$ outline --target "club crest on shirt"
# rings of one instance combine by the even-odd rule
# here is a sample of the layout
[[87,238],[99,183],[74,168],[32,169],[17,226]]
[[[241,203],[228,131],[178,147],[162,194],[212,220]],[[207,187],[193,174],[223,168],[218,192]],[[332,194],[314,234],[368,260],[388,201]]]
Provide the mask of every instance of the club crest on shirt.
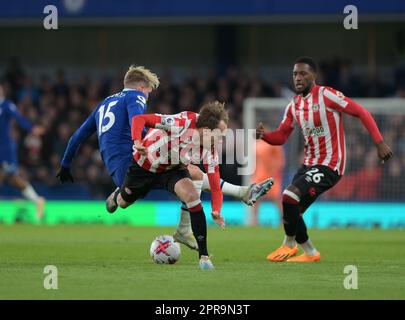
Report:
[[340,99],[344,99],[345,97],[343,93],[337,90],[336,89],[336,94]]
[[319,104],[313,104],[312,109],[314,112],[318,112],[319,110]]

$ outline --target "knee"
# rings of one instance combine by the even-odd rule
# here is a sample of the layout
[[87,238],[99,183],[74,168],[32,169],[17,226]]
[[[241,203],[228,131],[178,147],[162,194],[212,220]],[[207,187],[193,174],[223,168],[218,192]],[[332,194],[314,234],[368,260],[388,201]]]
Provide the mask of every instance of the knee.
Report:
[[119,207],[124,209],[128,207],[128,205],[122,198],[120,194],[117,198],[117,203]]
[[186,203],[192,203],[200,199],[199,195],[195,189],[194,187],[193,189],[183,195],[183,197],[182,201]]
[[200,168],[194,165],[190,164],[188,167],[189,172],[191,177],[193,181],[198,180],[203,180],[204,173],[200,170]]
[[282,195],[282,201],[283,203],[292,204],[299,204],[300,200],[300,195],[299,190],[291,190],[290,188],[286,188],[288,189],[285,189]]
[[[119,207],[124,209],[128,207],[131,203],[129,203],[123,199],[122,195],[120,192],[117,197],[117,203],[119,206]],[[130,189],[129,188],[125,188],[125,193],[129,195],[132,193]]]
[[129,205],[130,204],[123,202],[125,203],[119,202],[118,203],[119,207],[123,209],[127,208]]

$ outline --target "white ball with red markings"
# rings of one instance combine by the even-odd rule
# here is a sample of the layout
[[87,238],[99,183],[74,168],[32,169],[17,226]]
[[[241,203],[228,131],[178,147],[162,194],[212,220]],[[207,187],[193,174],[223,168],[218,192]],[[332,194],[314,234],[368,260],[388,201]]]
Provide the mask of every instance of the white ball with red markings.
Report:
[[173,237],[168,235],[162,235],[155,238],[151,245],[150,250],[150,255],[153,261],[158,264],[174,264],[179,260],[181,252],[180,245],[174,241]]

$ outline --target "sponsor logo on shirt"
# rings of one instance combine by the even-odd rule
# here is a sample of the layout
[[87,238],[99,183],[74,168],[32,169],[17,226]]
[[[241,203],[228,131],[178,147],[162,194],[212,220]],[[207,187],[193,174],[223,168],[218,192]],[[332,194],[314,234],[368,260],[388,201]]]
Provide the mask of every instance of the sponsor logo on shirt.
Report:
[[165,117],[163,120],[163,125],[169,125],[169,126],[174,124],[174,118],[172,117]]
[[323,126],[320,126],[312,128],[306,127],[305,130],[305,135],[308,136],[317,136],[317,137],[321,136],[325,136],[325,131]]

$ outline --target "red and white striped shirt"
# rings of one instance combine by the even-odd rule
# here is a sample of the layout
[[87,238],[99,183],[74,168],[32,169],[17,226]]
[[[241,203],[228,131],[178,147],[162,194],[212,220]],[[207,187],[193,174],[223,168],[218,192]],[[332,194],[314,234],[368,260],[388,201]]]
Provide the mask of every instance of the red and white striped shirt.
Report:
[[374,120],[368,111],[350,99],[346,97],[340,92],[329,87],[314,85],[307,96],[296,95],[286,108],[283,119],[278,129],[273,132],[265,133],[263,139],[271,144],[282,144],[286,141],[296,125],[300,127],[305,140],[304,157],[304,165],[308,166],[321,165],[327,166],[338,173],[340,175],[344,175],[346,160],[346,150],[345,137],[342,119],[342,113],[346,113],[360,118],[363,124],[367,128],[375,143],[382,141],[382,137]]
[[[198,114],[186,111],[173,115],[160,115],[162,114],[146,115],[142,118],[148,118],[153,119],[152,121],[155,128],[150,129],[142,140],[142,145],[147,148],[147,155],[142,155],[135,149],[133,153],[134,159],[141,167],[152,172],[159,173],[181,166],[186,166],[191,163],[200,163],[200,159],[206,167],[207,173],[212,173],[218,170],[218,154],[215,148],[212,148],[211,152],[203,149],[199,142],[199,137],[196,129],[196,125]],[[144,129],[139,126],[133,125],[138,131]]]
[[[219,163],[217,150],[214,146],[209,150],[204,149],[200,144],[198,131],[196,126],[198,117],[197,113],[186,111],[174,115],[146,114],[134,116],[132,120],[131,133],[133,141],[139,140],[147,150],[147,155],[141,155],[138,150],[134,148],[133,157],[139,166],[149,171],[156,173],[161,173],[173,169],[181,167],[185,167],[191,163],[198,163],[202,162],[207,173],[208,178],[212,195],[212,210],[220,212],[223,198],[220,186]],[[141,141],[141,133],[145,125],[151,128],[146,135]]]

